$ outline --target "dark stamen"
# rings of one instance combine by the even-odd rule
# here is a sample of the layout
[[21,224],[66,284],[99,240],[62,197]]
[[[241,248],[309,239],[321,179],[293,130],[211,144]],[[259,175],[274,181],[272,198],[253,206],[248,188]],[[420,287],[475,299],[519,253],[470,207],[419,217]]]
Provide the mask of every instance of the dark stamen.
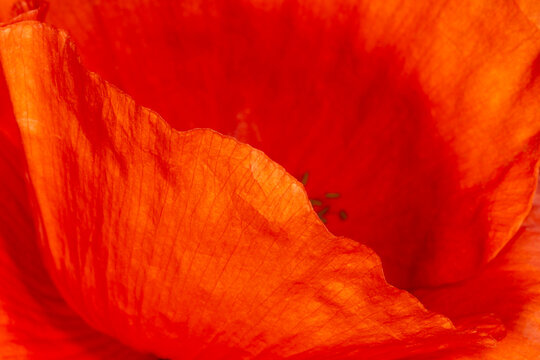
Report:
[[331,192],[330,193],[326,193],[325,196],[327,198],[339,198],[340,196],[340,194],[339,193]]
[[328,206],[324,207],[321,211],[318,212],[319,217],[323,216],[324,215],[328,212],[330,207]]
[[320,215],[319,216],[320,220],[325,224],[327,223],[327,219]]
[[319,200],[315,199],[310,199],[311,204],[314,206],[321,206],[322,204],[323,203]]
[[304,186],[306,186],[309,178],[309,172],[305,172],[302,177],[301,182]]
[[340,210],[339,212],[339,216],[341,220],[346,220],[348,218],[348,214],[343,210]]

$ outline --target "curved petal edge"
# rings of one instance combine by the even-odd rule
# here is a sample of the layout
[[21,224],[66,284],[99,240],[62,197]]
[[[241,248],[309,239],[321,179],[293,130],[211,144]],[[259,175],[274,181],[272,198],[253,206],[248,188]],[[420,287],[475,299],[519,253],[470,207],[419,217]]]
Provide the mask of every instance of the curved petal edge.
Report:
[[450,349],[493,345],[494,339],[480,327],[458,331],[448,319],[426,310],[412,295],[386,284],[379,258],[368,248],[352,240],[331,235],[313,212],[302,185],[259,151],[210,130],[174,131],[156,113],[135,104],[133,100],[83,67],[67,35],[41,23],[28,21],[0,28],[0,56],[23,141],[31,184],[39,204],[34,214],[41,224],[40,247],[47,269],[65,299],[91,326],[141,351],[151,352],[161,357],[189,359],[251,358],[348,359],[360,355],[366,359],[392,359]]

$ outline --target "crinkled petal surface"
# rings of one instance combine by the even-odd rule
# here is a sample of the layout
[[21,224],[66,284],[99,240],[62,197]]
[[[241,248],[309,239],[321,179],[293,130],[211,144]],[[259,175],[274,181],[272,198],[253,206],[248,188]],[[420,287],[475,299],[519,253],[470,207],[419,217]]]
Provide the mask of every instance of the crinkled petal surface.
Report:
[[114,359],[150,359],[137,353],[113,339],[98,332],[86,324],[66,303],[51,280],[41,258],[30,205],[30,198],[25,183],[26,165],[18,131],[12,113],[6,87],[2,76],[0,80],[0,211],[0,359],[79,359],[83,360]]
[[532,0],[518,0],[516,1],[520,8],[523,12],[525,16],[527,16],[532,23],[536,24],[536,26],[540,27],[540,5],[538,1]]
[[[317,1],[313,0],[239,1],[75,1],[51,0],[48,21],[73,33],[87,64],[143,104],[161,113],[177,130],[206,127],[231,135],[262,150],[297,178],[309,172],[308,195],[324,203],[315,210],[326,212],[327,227],[336,234],[350,237],[368,244],[381,256],[389,282],[407,288],[445,283],[465,279],[496,255],[517,230],[529,209],[534,189],[538,155],[538,86],[540,37],[532,19],[534,15],[532,2],[503,0],[447,1]],[[340,198],[325,199],[328,192],[341,194]]]
[[478,276],[461,284],[434,290],[424,290],[416,292],[424,304],[435,311],[440,311],[448,315],[458,323],[461,319],[479,314],[491,313],[500,318],[503,322],[507,330],[507,335],[494,349],[463,356],[454,355],[449,358],[456,359],[467,358],[496,360],[500,359],[511,360],[524,360],[540,358],[540,197],[537,193],[533,209],[519,233],[489,266]]
[[26,21],[0,29],[0,55],[24,145],[30,179],[37,201],[34,216],[40,223],[40,247],[49,273],[66,301],[90,325],[136,349],[175,359],[257,358],[332,359],[394,359],[448,348],[490,345],[493,339],[482,330],[456,330],[446,318],[428,311],[408,293],[386,284],[378,257],[368,248],[352,240],[331,236],[312,210],[302,185],[258,150],[208,129],[178,133],[159,117],[82,67],[67,35],[38,22]]

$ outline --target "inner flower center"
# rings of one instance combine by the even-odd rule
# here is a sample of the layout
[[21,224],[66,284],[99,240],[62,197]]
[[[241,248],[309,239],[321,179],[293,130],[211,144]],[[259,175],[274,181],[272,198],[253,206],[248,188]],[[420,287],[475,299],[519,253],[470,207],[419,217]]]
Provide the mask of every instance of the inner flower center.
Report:
[[[337,192],[325,192],[322,197],[315,198],[309,197],[311,203],[314,209],[321,220],[325,225],[328,221],[327,215],[332,214],[337,214],[339,219],[343,221],[347,220],[349,214],[343,209],[332,207],[333,203],[332,199],[333,200],[340,198],[341,194]],[[308,183],[309,177],[310,176],[309,172],[305,172],[300,179],[305,188]]]

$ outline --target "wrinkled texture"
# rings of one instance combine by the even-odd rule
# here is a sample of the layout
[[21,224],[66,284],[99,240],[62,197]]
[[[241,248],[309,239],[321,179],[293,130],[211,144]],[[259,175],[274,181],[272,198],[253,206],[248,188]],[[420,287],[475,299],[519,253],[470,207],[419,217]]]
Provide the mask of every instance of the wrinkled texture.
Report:
[[540,27],[540,3],[535,0],[516,0],[516,2],[519,6],[521,10],[528,19],[538,27]]
[[[295,176],[309,172],[308,195],[324,202],[316,211],[331,207],[325,216],[328,228],[335,234],[347,236],[369,245],[381,256],[388,281],[404,288],[442,284],[467,278],[496,255],[517,230],[529,208],[535,184],[538,153],[538,85],[540,36],[533,21],[534,2],[497,0],[453,1],[243,1],[70,1],[52,0],[47,21],[70,31],[81,48],[84,61],[93,70],[163,116],[174,128],[185,130],[197,127],[209,127],[259,148]],[[325,192],[338,192],[341,198],[325,200]],[[349,214],[346,221],[339,220],[340,209]]]
[[[27,358],[144,358],[87,326],[72,308],[92,326],[138,349],[165,355],[209,358],[249,356],[340,359],[360,352],[363,358],[530,359],[539,357],[540,315],[538,204],[516,237],[478,276],[455,285],[414,292],[430,309],[448,315],[460,330],[454,330],[447,319],[426,311],[409,295],[386,285],[376,256],[367,248],[328,234],[310,211],[302,187],[257,151],[206,129],[177,134],[159,118],[82,68],[65,36],[33,22],[5,28],[2,53],[32,169],[28,175],[5,84],[0,85],[0,172],[2,176],[0,230],[0,355]],[[438,283],[465,276],[476,267],[465,265],[462,275],[446,273],[462,266],[448,261],[436,265],[441,273],[425,275],[420,269],[432,267],[422,257],[411,260],[407,256],[428,250],[426,258],[445,249],[440,227],[452,236],[482,235],[463,250],[480,265],[498,252],[523,219],[536,175],[537,143],[534,121],[537,66],[536,54],[538,7],[534,1],[485,5],[480,1],[457,7],[451,2],[428,9],[406,4],[393,14],[391,2],[354,7],[309,3],[204,2],[161,17],[159,8],[141,1],[144,19],[113,2],[81,4],[76,25],[69,8],[78,4],[53,2],[52,22],[71,29],[83,46],[83,59],[146,104],[154,106],[178,129],[209,125],[265,150],[299,177],[309,169],[309,196],[321,198],[326,191],[340,191],[340,197],[327,200],[333,207],[325,216],[332,231],[362,235],[381,252],[393,281],[403,286]],[[43,19],[44,9],[37,1],[22,1],[0,14],[6,24],[29,19]],[[378,187],[374,193],[359,176],[364,159],[373,169]],[[392,23],[406,14],[422,21],[420,39],[407,29],[408,20]],[[425,233],[424,242],[391,249],[393,239],[414,239]],[[336,162],[336,155],[359,143],[363,152]],[[481,16],[491,15],[497,9],[495,21],[504,21],[505,29],[493,30]],[[501,341],[493,350],[478,348],[492,342],[487,333]],[[350,221],[339,222],[336,212],[346,207]],[[453,223],[468,224],[472,215],[473,228],[444,228]],[[465,203],[459,192],[469,189],[468,196],[481,200]],[[39,248],[33,219],[42,225]],[[399,236],[395,236],[395,219],[401,210]],[[315,126],[301,128],[307,113]],[[29,209],[36,188],[39,206]],[[133,76],[150,68],[154,76]],[[363,106],[355,121],[354,102]],[[214,103],[203,103],[210,88]],[[356,220],[361,211],[375,218]],[[291,130],[282,128],[292,117]],[[60,296],[47,271],[60,287]],[[355,33],[360,26],[366,39]]]
[[94,360],[117,359],[141,360],[149,357],[140,355],[88,326],[66,303],[52,282],[43,263],[38,247],[36,230],[33,221],[29,195],[25,183],[26,166],[15,121],[11,112],[11,106],[5,85],[3,76],[0,80],[0,205],[0,359],[49,359],[53,360],[68,359]]
[[42,228],[39,244],[47,269],[66,301],[92,326],[141,351],[150,352],[162,357],[218,359],[224,357],[270,359],[285,357],[339,359],[358,358],[389,359],[434,352],[441,349],[488,345],[493,341],[484,330],[456,330],[446,318],[426,311],[412,295],[386,284],[378,257],[369,249],[350,239],[333,237],[313,213],[302,185],[259,151],[210,130],[196,130],[180,133],[172,130],[158,115],[135,104],[133,100],[82,67],[66,35],[37,22],[25,22],[0,29],[0,53],[28,163],[29,179],[38,202],[33,213]]
[[532,211],[518,234],[489,266],[477,276],[463,283],[436,290],[423,290],[415,293],[428,308],[446,314],[457,322],[464,317],[491,313],[500,318],[506,326],[507,336],[493,349],[467,355],[454,354],[448,359],[515,360],[527,360],[540,358],[540,193],[537,193]]

